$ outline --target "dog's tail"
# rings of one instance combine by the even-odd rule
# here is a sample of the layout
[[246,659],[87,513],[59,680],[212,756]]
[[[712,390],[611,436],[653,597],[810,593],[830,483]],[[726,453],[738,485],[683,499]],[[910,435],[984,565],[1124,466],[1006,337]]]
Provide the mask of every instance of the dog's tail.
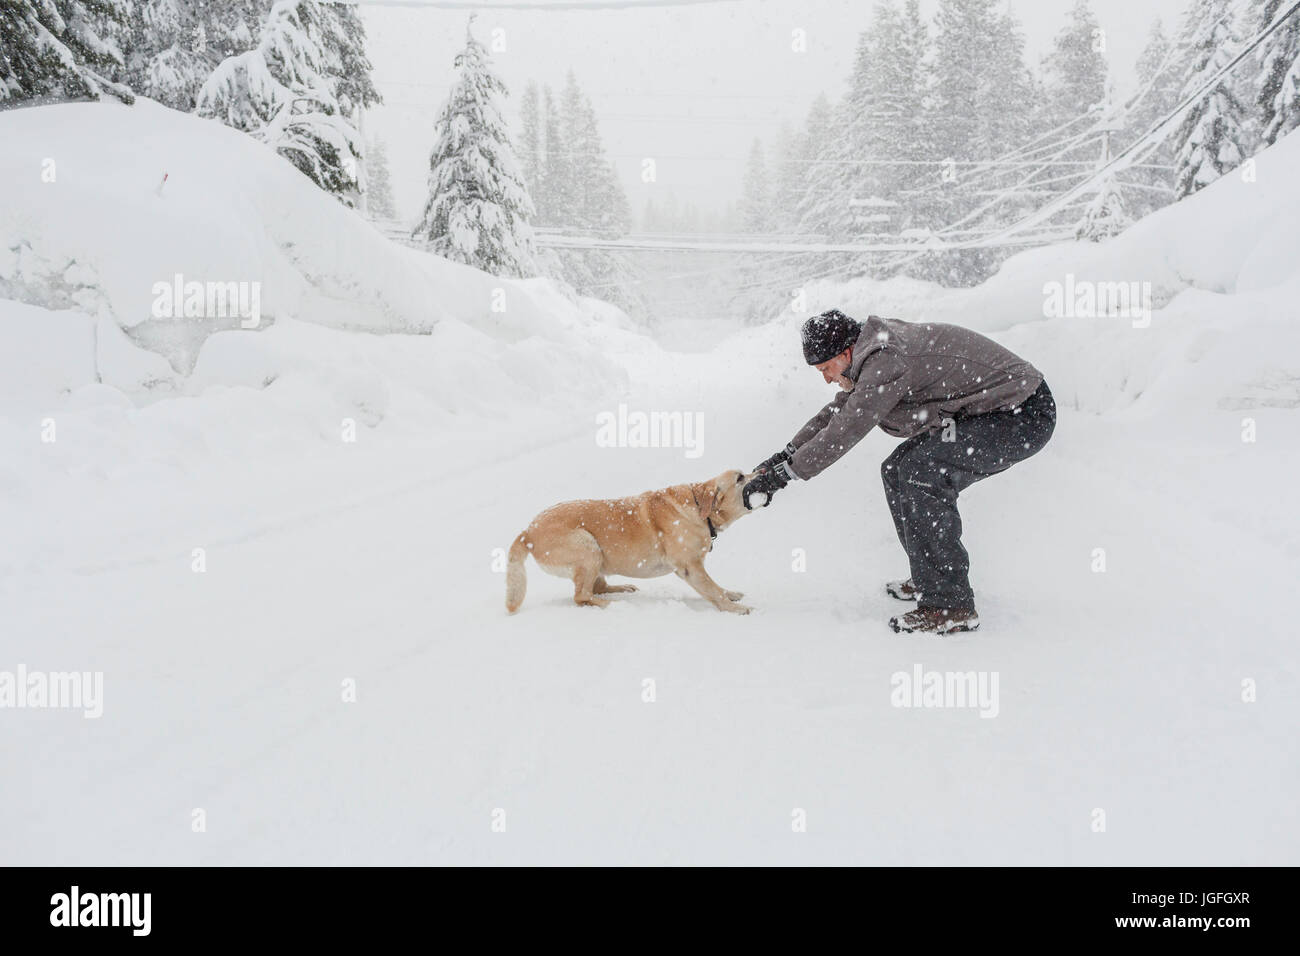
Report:
[[522,532],[514,541],[509,551],[506,575],[506,610],[512,614],[517,611],[525,597],[526,585],[525,559],[529,552],[527,532]]

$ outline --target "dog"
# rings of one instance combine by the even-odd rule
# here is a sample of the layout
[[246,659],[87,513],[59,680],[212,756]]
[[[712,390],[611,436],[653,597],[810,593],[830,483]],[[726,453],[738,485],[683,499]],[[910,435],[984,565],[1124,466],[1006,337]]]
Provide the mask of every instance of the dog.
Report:
[[510,546],[507,570],[506,610],[513,615],[524,600],[526,587],[525,560],[530,553],[545,572],[573,580],[576,605],[606,607],[610,601],[600,595],[637,591],[634,585],[612,585],[606,582],[607,574],[645,579],[675,573],[721,611],[746,614],[752,609],[738,602],[744,594],[721,587],[707,573],[703,564],[717,534],[748,513],[741,491],[754,474],[733,470],[701,483],[676,485],[620,499],[571,501],[557,504],[539,513]]

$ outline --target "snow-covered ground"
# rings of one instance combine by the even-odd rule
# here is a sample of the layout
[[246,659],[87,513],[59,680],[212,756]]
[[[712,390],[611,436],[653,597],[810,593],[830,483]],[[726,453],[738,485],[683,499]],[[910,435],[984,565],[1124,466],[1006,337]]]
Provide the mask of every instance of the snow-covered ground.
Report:
[[[1300,463],[1298,184],[1273,173],[1300,161],[1297,136],[1260,156],[1258,182],[1224,181],[1103,246],[1064,246],[1024,253],[981,289],[950,293],[903,281],[814,288],[810,307],[960,321],[993,334],[1044,369],[1062,411],[1055,437],[1041,454],[963,494],[965,535],[983,628],[950,638],[893,635],[882,581],[907,572],[881,493],[878,464],[895,442],[875,433],[815,482],[792,486],[719,537],[709,572],[756,609],[746,617],[718,613],[675,578],[648,581],[604,610],[572,606],[571,587],[528,564],[528,595],[518,615],[506,616],[499,552],[539,509],[566,498],[618,496],[749,467],[781,446],[830,393],[798,355],[798,315],[697,348],[679,322],[662,349],[595,302],[569,303],[543,282],[509,284],[385,242],[261,147],[226,129],[143,104],[114,146],[122,106],[58,106],[0,115],[7,146],[0,158],[0,670],[103,672],[102,717],[55,709],[0,709],[0,847],[10,864],[461,863],[1297,864],[1300,856],[1294,795],[1300,787],[1300,682],[1289,624],[1300,555],[1300,514],[1287,495]],[[172,274],[263,279],[269,327],[178,338],[137,333],[152,283]],[[1071,272],[1087,281],[1149,280],[1161,290],[1149,326],[1115,318],[1044,318],[1042,286]],[[701,415],[701,449],[601,447],[595,416],[627,409]],[[896,707],[894,675],[921,670],[998,675],[996,710]],[[42,156],[59,158],[59,184],[39,183]],[[483,304],[505,287],[509,322]],[[160,197],[153,192],[160,154],[172,173]]]

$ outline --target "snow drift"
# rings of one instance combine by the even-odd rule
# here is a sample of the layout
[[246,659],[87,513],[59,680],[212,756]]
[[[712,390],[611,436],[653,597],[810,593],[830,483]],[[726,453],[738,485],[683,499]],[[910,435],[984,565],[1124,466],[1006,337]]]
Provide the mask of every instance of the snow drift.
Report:
[[[352,211],[335,202],[268,147],[217,122],[173,111],[142,98],[133,108],[114,103],[68,104],[5,112],[0,119],[5,148],[0,157],[0,180],[6,190],[0,212],[0,296],[49,308],[75,308],[91,314],[106,314],[145,344],[159,343],[174,361],[193,359],[213,324],[155,317],[156,285],[183,275],[185,281],[258,283],[264,323],[290,318],[341,329],[380,332],[429,332],[445,321],[464,322],[505,343],[533,335],[563,336],[565,323],[555,312],[539,308],[522,285],[392,243]],[[182,345],[159,330],[159,326],[193,330]]]
[[[542,422],[569,420],[575,408],[620,386],[625,376],[592,345],[595,324],[628,322],[605,303],[568,300],[543,279],[510,282],[393,242],[317,187],[268,147],[237,131],[140,99],[133,108],[114,103],[62,104],[0,113],[0,404],[0,478],[8,527],[0,571],[55,560],[94,566],[176,527],[194,485],[215,479],[246,514],[225,516],[224,534],[292,507],[323,506],[344,491],[310,477],[323,471],[354,469],[351,485],[411,481],[387,456],[424,447],[430,473],[454,446],[500,458]],[[241,328],[241,317],[157,318],[157,285],[172,286],[177,275],[185,281],[258,284],[261,312],[257,328]],[[271,488],[239,463],[279,461],[297,481]],[[488,420],[495,422],[490,440],[476,434]],[[370,446],[365,456],[348,454],[354,443]]]

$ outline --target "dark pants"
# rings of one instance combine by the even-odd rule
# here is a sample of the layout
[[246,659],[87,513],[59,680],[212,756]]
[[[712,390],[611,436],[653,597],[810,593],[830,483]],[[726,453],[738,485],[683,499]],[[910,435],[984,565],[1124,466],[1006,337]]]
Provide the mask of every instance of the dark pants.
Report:
[[961,542],[962,525],[956,504],[959,493],[974,482],[1003,471],[1039,451],[1052,435],[1056,420],[1056,406],[1045,380],[1033,394],[1014,409],[967,416],[956,415],[951,424],[913,437],[903,442],[882,464],[881,473],[898,536],[909,558],[913,585],[920,593],[920,607],[974,610],[974,597],[968,580],[969,558]]

